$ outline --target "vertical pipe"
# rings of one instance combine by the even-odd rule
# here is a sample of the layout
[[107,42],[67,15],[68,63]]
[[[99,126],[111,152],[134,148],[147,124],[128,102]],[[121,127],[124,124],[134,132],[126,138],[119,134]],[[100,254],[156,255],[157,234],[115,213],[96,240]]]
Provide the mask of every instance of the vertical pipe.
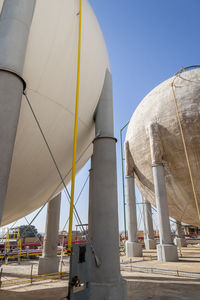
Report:
[[126,128],[129,123],[129,122],[120,130],[120,134],[121,150],[121,156],[122,172],[122,182],[123,198],[123,204],[124,220],[124,231],[125,235],[124,246],[125,247],[127,233],[126,224],[126,208],[125,195],[125,191],[124,174],[124,165],[123,148],[122,133],[124,129],[125,128]]

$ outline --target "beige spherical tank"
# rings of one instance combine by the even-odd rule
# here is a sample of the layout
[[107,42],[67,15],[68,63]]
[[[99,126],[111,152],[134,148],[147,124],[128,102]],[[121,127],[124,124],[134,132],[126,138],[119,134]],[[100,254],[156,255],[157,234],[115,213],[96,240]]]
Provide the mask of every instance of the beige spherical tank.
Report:
[[174,80],[174,89],[186,144],[195,190],[197,195],[198,205],[200,205],[200,102],[200,68],[189,68],[184,71],[160,84],[147,95],[139,105],[133,115],[129,124],[126,136],[126,175],[131,175],[135,172],[136,184],[144,197],[155,206],[155,200],[150,146],[149,127],[153,124],[157,125],[159,139],[162,147],[162,161],[164,165],[165,173],[166,185],[170,216],[179,221],[198,226],[200,225],[191,182],[178,120],[176,110],[172,87],[172,83]]
[[[76,87],[77,57],[78,47],[79,1],[69,0],[37,0],[29,36],[24,68],[23,77],[27,85],[27,94],[61,172],[63,176],[70,170],[72,162],[73,136]],[[60,178],[54,165],[31,112],[23,96],[13,155],[6,200],[4,205],[2,225],[7,224],[35,210],[45,203],[60,182]],[[92,141],[94,137],[94,126],[93,117],[103,86],[106,71],[109,67],[108,55],[103,36],[96,18],[87,0],[82,0],[82,36],[81,59],[80,88],[80,98],[78,132],[78,142],[77,159],[90,143],[90,146],[77,164],[77,172],[91,156],[92,150]],[[0,0],[0,11],[2,7],[3,0]],[[70,175],[66,179],[67,183],[70,179]],[[62,190],[62,184],[57,191]]]

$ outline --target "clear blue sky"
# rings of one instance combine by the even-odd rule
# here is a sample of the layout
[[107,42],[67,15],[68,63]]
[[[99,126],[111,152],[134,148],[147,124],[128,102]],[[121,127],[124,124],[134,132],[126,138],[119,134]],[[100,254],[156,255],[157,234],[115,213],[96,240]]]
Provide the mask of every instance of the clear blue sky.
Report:
[[[113,77],[114,99],[115,134],[118,139],[117,150],[118,182],[119,214],[119,219],[120,231],[123,227],[121,164],[119,134],[120,130],[132,115],[136,107],[147,93],[157,85],[170,77],[175,73],[183,66],[187,66],[200,64],[200,43],[199,39],[200,21],[199,13],[200,11],[200,0],[128,0],[124,1],[104,0],[89,0],[96,14],[102,29],[105,39],[110,57],[111,69]],[[88,183],[77,208],[79,212],[83,223],[87,223]],[[89,162],[77,176],[76,195],[80,191],[81,187],[88,175]],[[62,198],[61,229],[67,218],[69,209],[64,194]],[[34,223],[39,229],[39,231],[44,231],[45,211]],[[30,220],[33,215],[28,217]],[[24,220],[19,223],[25,223]]]
[[[146,94],[150,91],[157,85],[173,75],[183,66],[187,66],[200,64],[200,42],[197,34],[200,28],[200,20],[199,16],[200,6],[200,0],[139,0],[114,1],[114,0],[105,1],[89,0],[96,14],[104,34],[109,53],[113,78],[114,98],[115,134],[119,141],[119,134],[120,130],[131,117],[135,109]],[[120,144],[118,141],[117,150],[118,179],[119,217],[120,229],[123,229],[122,198],[122,182],[121,171]],[[139,194],[137,192],[138,202],[140,202]]]

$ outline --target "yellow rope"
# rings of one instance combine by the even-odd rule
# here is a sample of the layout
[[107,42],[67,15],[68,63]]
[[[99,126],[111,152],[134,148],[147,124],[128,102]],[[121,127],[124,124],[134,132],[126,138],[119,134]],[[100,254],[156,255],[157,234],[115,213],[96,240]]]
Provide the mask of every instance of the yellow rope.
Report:
[[79,27],[78,48],[78,55],[77,72],[77,76],[76,97],[75,113],[74,130],[74,137],[73,154],[72,169],[71,190],[70,214],[69,220],[68,241],[68,254],[71,254],[72,236],[73,213],[74,204],[74,200],[75,180],[76,160],[77,142],[78,122],[78,114],[79,100],[80,80],[80,68],[81,48],[81,35],[82,7],[82,0],[80,0],[79,15]]
[[195,188],[193,177],[192,173],[191,166],[187,149],[185,138],[183,130],[183,128],[179,111],[178,104],[175,91],[175,85],[174,83],[177,77],[181,70],[186,70],[182,67],[180,71],[177,74],[171,84],[173,94],[174,102],[175,104],[177,117],[181,134],[185,154],[188,168],[191,182],[192,188],[196,206],[199,219],[200,221],[200,212],[199,205]]

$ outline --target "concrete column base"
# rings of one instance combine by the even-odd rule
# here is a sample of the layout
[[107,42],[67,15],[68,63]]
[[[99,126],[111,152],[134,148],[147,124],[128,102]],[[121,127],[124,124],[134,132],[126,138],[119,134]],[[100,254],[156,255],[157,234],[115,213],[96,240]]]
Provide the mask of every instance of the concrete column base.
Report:
[[142,257],[142,245],[137,242],[126,242],[126,256],[129,257]]
[[177,246],[176,246],[173,244],[160,244],[158,245],[157,246],[157,251],[158,261],[165,262],[173,262],[178,261],[178,259]]
[[147,250],[156,249],[156,241],[153,239],[145,239],[144,243],[145,241],[145,249]]
[[174,243],[177,247],[181,248],[179,247],[187,247],[187,244],[185,239],[184,238],[180,238],[176,237],[174,239]]
[[49,274],[53,273],[57,273],[59,270],[59,264],[60,258],[58,257],[40,257],[39,260],[38,271],[38,275]]
[[94,299],[97,300],[107,299],[112,300],[126,300],[128,299],[127,292],[127,285],[125,280],[121,279],[119,282],[109,283],[95,283],[91,282],[89,285],[89,295],[90,295],[89,299],[94,300]]

